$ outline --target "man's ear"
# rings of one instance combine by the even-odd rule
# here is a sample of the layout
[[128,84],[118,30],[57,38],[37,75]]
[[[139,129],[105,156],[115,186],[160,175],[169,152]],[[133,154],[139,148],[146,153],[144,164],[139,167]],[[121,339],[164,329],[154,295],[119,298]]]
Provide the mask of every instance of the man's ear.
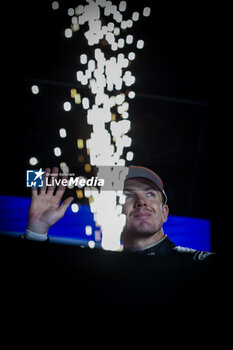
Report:
[[166,204],[162,206],[162,216],[163,222],[166,222],[168,217],[169,211],[169,209],[168,204],[167,206]]

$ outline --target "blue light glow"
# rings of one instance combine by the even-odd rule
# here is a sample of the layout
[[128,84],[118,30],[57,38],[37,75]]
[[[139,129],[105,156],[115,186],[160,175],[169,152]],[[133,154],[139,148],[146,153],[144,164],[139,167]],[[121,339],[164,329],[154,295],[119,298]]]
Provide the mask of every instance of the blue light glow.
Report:
[[[93,215],[90,211],[89,205],[80,205],[77,213],[72,212],[71,208],[68,209],[64,217],[51,227],[48,234],[51,240],[51,241],[71,244],[86,245],[90,240],[95,241],[95,223],[93,219]],[[170,215],[167,222],[164,225],[164,231],[175,244],[200,250],[204,250],[211,251],[211,246],[210,221],[205,219],[175,216]],[[0,195],[0,233],[12,236],[17,236],[25,233],[27,225],[27,215],[30,203],[30,198],[17,197],[15,196]],[[85,228],[88,225],[92,227],[92,234],[87,236]]]

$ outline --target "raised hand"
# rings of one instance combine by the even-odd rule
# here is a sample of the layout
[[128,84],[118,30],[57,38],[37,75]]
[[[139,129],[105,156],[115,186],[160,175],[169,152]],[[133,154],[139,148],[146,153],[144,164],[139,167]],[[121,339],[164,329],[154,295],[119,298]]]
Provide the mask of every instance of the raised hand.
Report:
[[[36,188],[32,188],[32,197],[30,206],[28,214],[28,229],[36,233],[45,234],[52,225],[56,223],[59,219],[63,217],[67,209],[73,200],[73,197],[69,197],[64,200],[60,206],[60,202],[65,191],[65,187],[60,184],[56,190],[56,185],[46,187],[46,179],[50,176],[57,180],[59,169],[55,167],[52,170],[52,175],[50,175],[51,172],[50,168],[46,168],[44,176],[45,176],[44,186],[38,189]],[[66,179],[68,175],[63,175],[61,179]]]

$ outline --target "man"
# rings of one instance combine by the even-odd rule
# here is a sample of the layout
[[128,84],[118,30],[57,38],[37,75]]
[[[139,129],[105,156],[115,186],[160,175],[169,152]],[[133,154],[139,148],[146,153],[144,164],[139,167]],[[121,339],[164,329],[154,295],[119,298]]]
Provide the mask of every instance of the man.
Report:
[[[169,210],[167,203],[167,198],[161,178],[155,173],[147,168],[139,166],[129,166],[129,172],[124,183],[124,193],[126,197],[126,201],[123,208],[123,212],[126,216],[126,223],[121,236],[121,240],[126,251],[135,251],[149,255],[153,255],[162,256],[166,255],[173,256],[181,256],[193,261],[210,260],[215,255],[212,253],[176,246],[164,233],[163,228],[163,224],[167,221]],[[47,233],[49,228],[61,218],[65,213],[72,201],[73,197],[66,198],[60,206],[60,204],[65,188],[61,186],[56,190],[55,185],[49,187],[46,193],[46,186],[41,188],[39,194],[34,187],[32,193],[32,199],[29,211],[28,220],[28,228],[24,238],[43,241],[48,240]],[[58,168],[53,168],[52,172],[55,179],[58,175]],[[50,169],[45,169],[45,177],[50,176]]]

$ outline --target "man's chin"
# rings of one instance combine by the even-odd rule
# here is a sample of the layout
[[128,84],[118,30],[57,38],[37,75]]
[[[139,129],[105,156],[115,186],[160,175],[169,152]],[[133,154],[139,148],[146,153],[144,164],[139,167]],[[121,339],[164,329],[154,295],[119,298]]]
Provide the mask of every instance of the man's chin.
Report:
[[133,224],[133,225],[135,229],[139,231],[143,231],[154,232],[154,225],[152,225],[152,223],[148,220],[143,219],[145,220],[136,220],[138,221]]
[[143,237],[147,236],[148,237],[154,234],[156,230],[154,229],[156,228],[152,227],[149,225],[145,223],[144,223],[140,225],[138,225],[130,230],[135,236],[139,236]]

